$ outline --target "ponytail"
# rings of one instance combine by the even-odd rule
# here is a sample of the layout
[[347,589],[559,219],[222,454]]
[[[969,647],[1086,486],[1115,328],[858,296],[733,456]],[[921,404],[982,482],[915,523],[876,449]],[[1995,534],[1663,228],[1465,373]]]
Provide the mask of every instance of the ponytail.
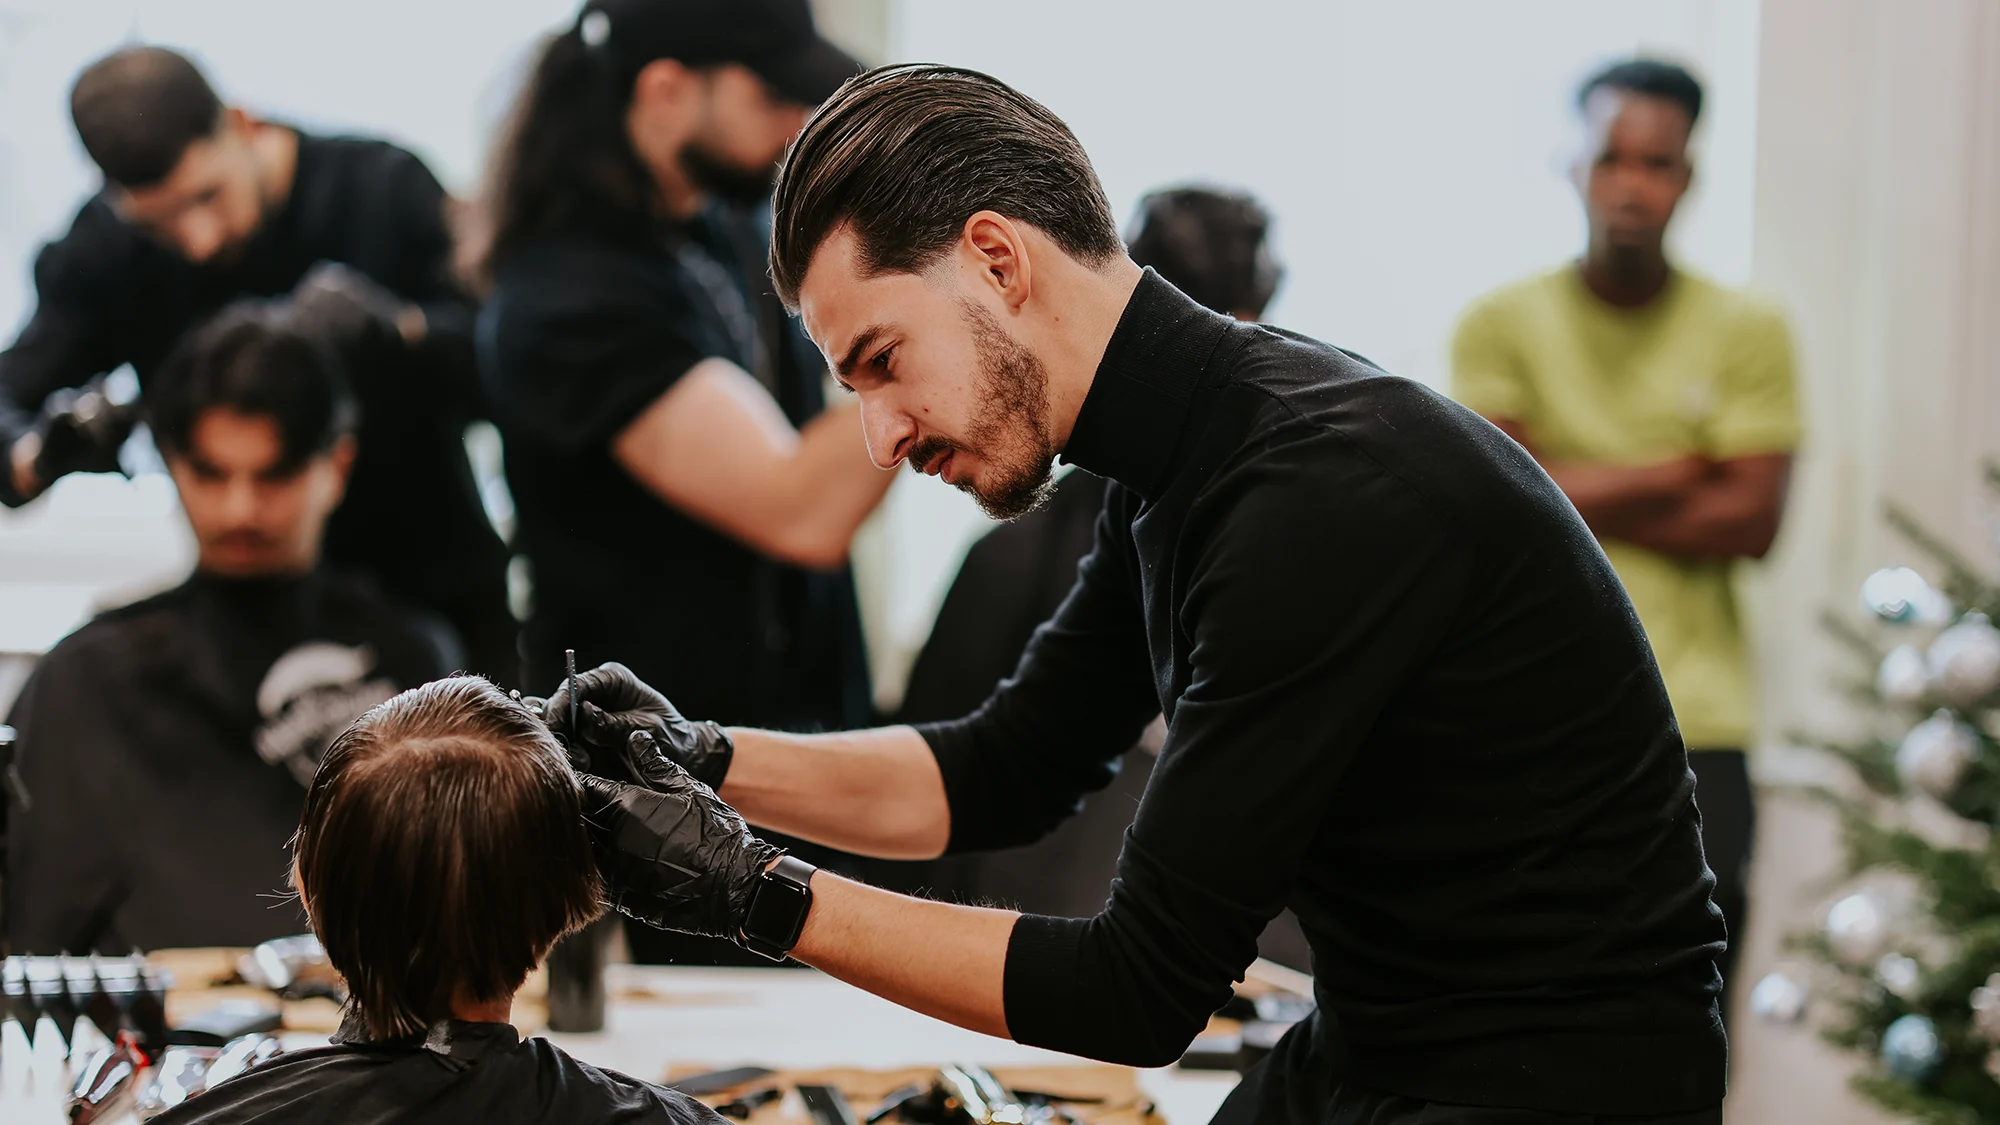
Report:
[[655,183],[630,143],[625,122],[632,84],[608,56],[601,39],[593,46],[587,18],[547,42],[503,129],[489,171],[483,204],[484,250],[475,254],[477,274],[489,281],[495,265],[527,239],[558,230],[590,230],[622,238],[646,238],[656,226]]

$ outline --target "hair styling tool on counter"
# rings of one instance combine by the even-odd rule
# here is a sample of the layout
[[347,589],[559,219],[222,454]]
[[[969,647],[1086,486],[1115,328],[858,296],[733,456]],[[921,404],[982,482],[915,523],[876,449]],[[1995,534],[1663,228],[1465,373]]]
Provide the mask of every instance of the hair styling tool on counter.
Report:
[[113,1118],[133,1105],[136,1081],[148,1062],[138,1048],[136,1038],[128,1031],[121,1031],[111,1045],[98,1051],[79,1068],[66,1105],[67,1119],[75,1125]]
[[738,1119],[746,1119],[763,1106],[782,1098],[782,1090],[775,1086],[767,1086],[751,1090],[730,1101],[715,1106],[715,1111],[723,1116]]
[[816,1125],[858,1125],[854,1114],[843,1094],[835,1086],[802,1084],[797,1087],[802,1102]]
[[701,1097],[719,1093],[770,1076],[773,1072],[770,1068],[758,1066],[744,1066],[695,1074],[667,1084],[667,1088],[692,1096]]
[[1044,1116],[1035,1113],[984,1068],[968,1065],[953,1065],[940,1068],[937,1078],[938,1085],[944,1095],[947,1109],[955,1108],[976,1125],[1024,1125],[1031,1120]]

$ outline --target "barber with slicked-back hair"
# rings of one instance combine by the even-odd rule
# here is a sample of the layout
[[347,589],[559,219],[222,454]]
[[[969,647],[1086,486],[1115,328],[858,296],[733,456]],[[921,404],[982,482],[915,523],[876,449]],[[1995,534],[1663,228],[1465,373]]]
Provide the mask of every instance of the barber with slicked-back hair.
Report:
[[454,280],[444,190],[416,155],[380,140],[309,133],[223,104],[192,60],[161,47],[121,48],[84,69],[71,90],[72,118],[84,147],[103,174],[103,187],[82,206],[65,235],[42,249],[35,263],[36,307],[14,343],[0,354],[0,503],[21,506],[70,472],[117,472],[119,448],[132,426],[74,389],[129,363],[143,390],[181,337],[237,299],[288,297],[306,329],[338,349],[363,410],[348,497],[327,527],[326,553],[333,566],[366,576],[394,598],[442,613],[464,638],[470,669],[510,683],[518,676],[515,623],[506,604],[506,549],[486,518],[464,447],[464,427],[482,411],[473,357],[473,303]]
[[[656,925],[729,936],[768,956],[788,955],[897,1002],[980,1031],[1141,1067],[1174,1062],[1255,958],[1258,932],[1289,905],[1312,946],[1318,1004],[1233,1091],[1218,1119],[1385,1125],[1716,1125],[1727,1049],[1716,1002],[1724,927],[1710,896],[1686,752],[1642,629],[1592,533],[1527,451],[1467,409],[1329,345],[1208,310],[1126,256],[1088,157],[1054,113],[991,77],[952,68],[911,65],[875,70],[844,87],[808,124],[787,159],[776,197],[773,277],[844,383],[858,394],[871,456],[944,476],[1003,517],[1033,508],[1058,456],[1111,479],[1092,549],[1056,616],[1036,633],[1012,676],[967,718],[806,737],[694,722],[615,667],[587,676],[573,730],[561,692],[550,703],[565,738],[638,784],[585,777],[586,806],[614,906]],[[855,851],[910,859],[1024,843],[1065,819],[1157,712],[1168,730],[1099,913],[1066,919],[907,898],[811,869],[737,820]]]

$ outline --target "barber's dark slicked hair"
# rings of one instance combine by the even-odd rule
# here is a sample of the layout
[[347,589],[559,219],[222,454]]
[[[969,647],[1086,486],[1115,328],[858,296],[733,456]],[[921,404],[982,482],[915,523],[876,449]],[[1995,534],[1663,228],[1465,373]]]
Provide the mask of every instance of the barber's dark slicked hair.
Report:
[[71,90],[71,114],[82,145],[110,183],[141,190],[166,180],[191,144],[216,133],[225,107],[194,62],[172,50],[149,46],[123,49],[94,62],[81,73]]
[[407,1040],[451,1016],[454,997],[487,1003],[511,995],[557,940],[602,914],[603,887],[593,861],[576,777],[544,722],[484,679],[459,675],[406,691],[367,712],[331,744],[309,789],[294,846],[295,876],[314,930],[350,989],[350,1002],[375,1040]]
[[1685,110],[1690,128],[1698,121],[1703,102],[1703,88],[1697,79],[1681,65],[1656,59],[1634,58],[1609,65],[1586,79],[1578,90],[1575,103],[1580,111],[1595,91],[1606,88],[1670,101]]
[[1264,207],[1248,194],[1201,187],[1183,187],[1150,193],[1140,201],[1137,220],[1128,247],[1134,263],[1153,268],[1166,280],[1199,303],[1219,313],[1260,315],[1274,296],[1283,271],[1269,247],[1267,237],[1271,217]]
[[328,450],[357,427],[358,407],[345,379],[339,358],[322,341],[297,329],[284,305],[259,301],[243,301],[229,306],[182,338],[144,391],[144,412],[157,447],[167,457],[185,456],[190,450],[194,428],[204,412],[215,407],[272,419],[280,434],[281,458],[275,469],[289,474]]
[[778,294],[792,308],[813,255],[832,231],[846,224],[857,234],[863,268],[870,273],[922,271],[958,239],[971,215],[986,209],[1035,227],[1076,259],[1095,266],[1124,251],[1103,188],[1077,139],[1054,113],[999,80],[975,71],[930,64],[900,64],[874,69],[850,80],[813,114],[785,158],[775,193],[771,267]]

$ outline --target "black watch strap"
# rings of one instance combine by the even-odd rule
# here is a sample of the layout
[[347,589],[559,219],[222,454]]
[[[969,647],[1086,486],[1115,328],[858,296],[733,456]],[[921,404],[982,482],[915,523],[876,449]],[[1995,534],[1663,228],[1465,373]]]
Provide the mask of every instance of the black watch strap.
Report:
[[810,881],[816,867],[787,853],[773,867],[759,875],[741,933],[740,944],[751,951],[776,961],[784,961],[802,934],[812,900]]

